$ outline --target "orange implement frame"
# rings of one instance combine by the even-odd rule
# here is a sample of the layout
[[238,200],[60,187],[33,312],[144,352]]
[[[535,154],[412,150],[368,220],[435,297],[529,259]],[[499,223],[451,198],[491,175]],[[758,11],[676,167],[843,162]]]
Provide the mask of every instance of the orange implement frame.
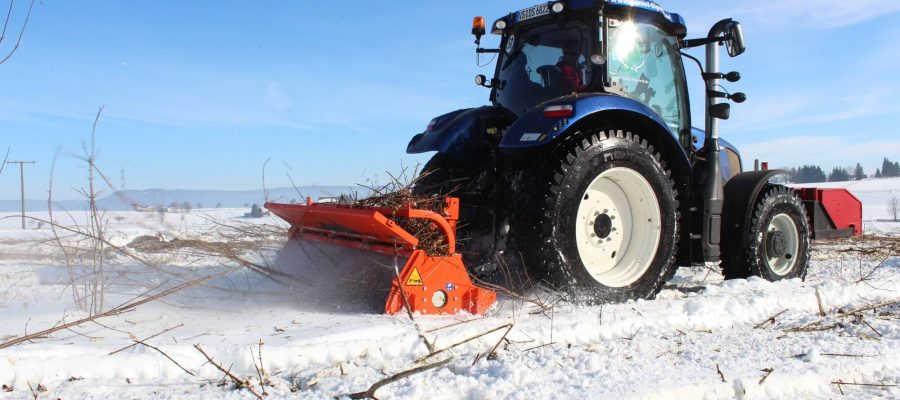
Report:
[[[456,253],[456,224],[459,213],[459,202],[457,198],[447,197],[441,213],[414,208],[408,205],[398,209],[373,207],[357,208],[334,204],[317,204],[308,199],[305,205],[266,203],[265,208],[291,224],[290,236],[294,238],[323,242],[389,255],[408,257],[408,261],[393,282],[385,307],[385,313],[392,314],[400,312],[407,302],[411,311],[423,314],[440,314],[464,311],[474,314],[483,314],[496,300],[495,292],[476,286],[471,282],[460,254]],[[442,235],[448,247],[447,256],[430,256],[423,250],[418,248],[419,240],[400,226],[393,218],[397,217],[429,220]]]

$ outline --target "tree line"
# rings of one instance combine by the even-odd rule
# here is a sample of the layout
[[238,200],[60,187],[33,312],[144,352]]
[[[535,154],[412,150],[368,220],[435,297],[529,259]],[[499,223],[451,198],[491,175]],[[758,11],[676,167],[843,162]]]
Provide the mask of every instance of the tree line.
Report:
[[788,179],[790,183],[801,183],[832,182],[858,180],[864,179],[869,177],[878,178],[900,177],[900,162],[892,161],[884,157],[881,167],[876,169],[874,175],[867,175],[863,167],[858,163],[853,167],[842,167],[836,166],[828,174],[819,165],[805,165],[798,167],[780,168],[790,172]]

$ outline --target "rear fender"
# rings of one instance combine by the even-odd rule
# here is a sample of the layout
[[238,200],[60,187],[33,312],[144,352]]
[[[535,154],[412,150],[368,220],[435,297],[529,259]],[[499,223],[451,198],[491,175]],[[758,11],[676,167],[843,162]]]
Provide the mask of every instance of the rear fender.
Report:
[[[626,128],[646,139],[661,153],[669,168],[676,177],[689,177],[691,173],[691,166],[686,153],[681,147],[676,137],[658,114],[643,104],[628,98],[606,94],[570,96],[551,101],[523,115],[510,126],[500,142],[500,149],[509,155],[526,154],[533,154],[535,150],[554,147],[574,134],[588,129],[615,126]],[[573,115],[567,118],[547,117],[543,115],[543,107],[558,104],[569,104],[574,106]]]
[[511,121],[511,117],[500,107],[485,106],[480,108],[461,109],[436,118],[432,127],[424,132],[414,136],[409,143],[406,152],[412,154],[434,151],[448,155],[457,161],[473,168],[482,168],[492,162],[494,150],[498,139],[489,137],[487,128],[496,128],[497,135],[509,121],[504,123],[504,119]]
[[788,171],[778,170],[765,170],[745,172],[736,175],[726,182],[724,189],[725,193],[723,208],[723,249],[734,249],[744,243],[748,243],[751,238],[746,236],[748,232],[747,228],[751,222],[752,212],[759,198],[761,191],[772,178],[781,175],[787,175]]

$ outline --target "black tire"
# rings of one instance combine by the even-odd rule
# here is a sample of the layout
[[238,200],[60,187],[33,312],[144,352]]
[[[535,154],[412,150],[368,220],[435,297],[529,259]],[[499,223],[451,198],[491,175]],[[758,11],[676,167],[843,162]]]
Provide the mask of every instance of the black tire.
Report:
[[[678,203],[673,181],[660,154],[644,139],[628,131],[609,129],[576,135],[540,165],[525,172],[514,189],[512,233],[515,245],[533,278],[543,279],[574,296],[576,301],[589,303],[612,302],[653,298],[675,273],[674,254],[678,238]],[[637,207],[621,207],[621,233],[625,247],[602,248],[604,239],[612,238],[609,228],[598,232],[596,227],[607,224],[601,218],[612,220],[615,215],[608,209],[595,216],[590,207],[604,207],[612,202],[613,197],[600,196],[590,199],[588,187],[613,173],[620,174],[621,191],[627,185],[644,188],[646,196],[651,191],[657,202],[648,201],[646,208],[658,207],[658,214],[651,214],[658,219],[643,227],[636,222],[627,227],[625,220],[640,214]],[[627,259],[629,244],[634,246],[636,254],[646,254],[639,251],[656,252],[646,260],[638,260],[638,272],[630,273],[636,279],[620,284],[606,284],[610,280],[596,278],[586,266],[585,259],[598,272],[597,263],[612,263],[614,268],[622,268],[622,261],[616,259],[617,248],[626,252],[622,259]],[[640,250],[641,238],[655,239],[656,244]],[[596,254],[611,254],[609,259],[600,259]],[[579,217],[580,206],[589,213]],[[577,237],[579,233],[584,240],[580,248]],[[628,178],[641,184],[627,183]],[[592,201],[599,205],[581,204]],[[595,229],[595,236],[591,236],[590,229]],[[633,198],[626,195],[629,205]]]
[[452,196],[460,198],[460,212],[457,227],[457,251],[462,255],[466,265],[473,274],[483,276],[493,271],[496,266],[492,264],[493,242],[491,227],[492,220],[490,215],[480,214],[472,196],[478,197],[479,193],[470,193],[466,190],[479,173],[467,167],[445,154],[437,153],[424,166],[412,189],[414,195],[433,197],[441,197]]
[[[768,184],[762,191],[752,210],[752,217],[746,233],[750,240],[726,251],[722,261],[724,279],[736,279],[757,276],[770,281],[797,278],[806,279],[810,248],[809,225],[805,209],[801,201],[792,190],[781,185]],[[791,240],[796,244],[796,250],[786,249],[790,246]],[[782,225],[787,225],[788,229],[778,229]],[[796,228],[790,230],[791,225]]]

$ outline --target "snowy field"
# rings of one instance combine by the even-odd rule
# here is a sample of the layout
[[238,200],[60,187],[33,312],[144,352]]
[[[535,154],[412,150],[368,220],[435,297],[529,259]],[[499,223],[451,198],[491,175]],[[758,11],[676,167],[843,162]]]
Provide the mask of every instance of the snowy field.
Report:
[[[591,307],[555,302],[551,295],[538,296],[541,305],[503,294],[487,316],[406,317],[380,315],[378,301],[369,301],[374,285],[385,291],[389,284],[350,280],[331,282],[288,278],[258,270],[271,264],[283,242],[284,224],[272,218],[244,219],[242,209],[195,210],[188,214],[117,212],[106,214],[103,269],[89,250],[97,243],[79,235],[31,220],[24,232],[16,215],[0,214],[0,343],[86,317],[77,304],[91,304],[104,310],[204,277],[210,278],[174,294],[120,313],[0,349],[0,399],[77,398],[255,398],[254,392],[268,399],[293,398],[330,399],[365,390],[381,379],[418,366],[446,361],[443,365],[385,385],[376,391],[377,398],[456,399],[634,398],[741,399],[800,398],[899,398],[900,390],[900,224],[875,220],[887,218],[887,200],[900,194],[900,179],[852,183],[847,187],[865,202],[865,238],[815,242],[808,279],[772,283],[758,279],[724,281],[715,267],[682,269],[655,300]],[[90,226],[86,214],[56,214],[58,223],[84,231]],[[204,357],[195,345],[250,388],[241,388]],[[437,350],[450,348],[430,357],[423,337]],[[92,278],[101,272],[103,287],[92,286]],[[317,292],[316,301],[303,294]]]

